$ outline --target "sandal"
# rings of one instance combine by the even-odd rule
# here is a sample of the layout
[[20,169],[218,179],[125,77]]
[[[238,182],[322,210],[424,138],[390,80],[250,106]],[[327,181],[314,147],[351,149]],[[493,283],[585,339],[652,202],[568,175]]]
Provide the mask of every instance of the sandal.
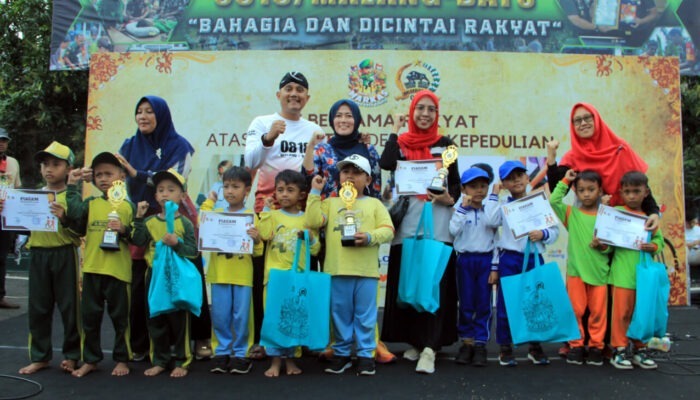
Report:
[[254,344],[251,348],[249,352],[249,358],[255,360],[261,360],[266,359],[267,355],[264,348],[258,344]]

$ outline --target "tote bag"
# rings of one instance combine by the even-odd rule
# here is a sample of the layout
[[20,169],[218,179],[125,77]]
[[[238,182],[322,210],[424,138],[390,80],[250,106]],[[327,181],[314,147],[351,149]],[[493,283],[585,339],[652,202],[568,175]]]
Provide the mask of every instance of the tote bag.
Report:
[[[439,241],[433,239],[434,233],[432,203],[426,201],[414,237],[403,239],[397,303],[413,307],[416,311],[434,313],[440,308],[440,282],[447,266],[452,251],[451,247]],[[419,237],[420,230],[424,231],[423,236]]]
[[636,294],[635,307],[627,333],[627,337],[647,343],[653,337],[665,337],[668,318],[668,301],[670,293],[670,285],[665,264],[653,261],[650,254],[646,252],[640,252],[640,261],[636,268]]
[[[537,247],[528,240],[525,248],[523,265],[521,274],[501,278],[501,282],[511,334],[514,344],[530,342],[564,342],[580,338],[579,328],[557,262],[551,262],[541,266]],[[535,269],[525,272],[532,247],[532,255],[535,259]]]
[[[294,262],[290,270],[271,269],[268,282],[265,309],[261,333],[261,345],[279,348],[290,348],[298,346],[306,346],[313,350],[325,349],[329,342],[330,332],[330,305],[331,279],[329,274],[314,271],[310,271],[310,252],[308,232],[304,231],[304,238],[297,239]],[[301,254],[302,243],[304,243],[304,269],[299,272],[299,261]]]

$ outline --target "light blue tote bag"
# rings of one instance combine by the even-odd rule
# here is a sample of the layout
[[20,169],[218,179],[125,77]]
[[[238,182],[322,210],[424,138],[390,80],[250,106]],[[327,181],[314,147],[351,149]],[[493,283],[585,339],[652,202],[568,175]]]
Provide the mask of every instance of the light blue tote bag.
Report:
[[636,268],[636,294],[635,307],[627,333],[627,337],[647,343],[653,337],[665,337],[668,319],[668,303],[670,292],[670,282],[664,264],[653,261],[650,254],[646,252],[640,252],[640,261]]

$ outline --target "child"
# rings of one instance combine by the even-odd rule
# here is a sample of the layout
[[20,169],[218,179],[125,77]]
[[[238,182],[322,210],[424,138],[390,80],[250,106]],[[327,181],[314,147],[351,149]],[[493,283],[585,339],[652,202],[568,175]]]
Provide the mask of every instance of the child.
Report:
[[[630,360],[627,350],[630,340],[626,335],[634,311],[636,296],[636,267],[640,259],[640,251],[656,254],[663,250],[664,242],[660,228],[654,232],[650,243],[643,243],[638,251],[619,247],[615,247],[611,265],[609,282],[612,286],[612,291],[611,344],[615,350],[611,363],[615,368],[629,370],[635,365],[643,369],[657,369],[657,364],[648,355],[646,351],[646,344],[633,339],[634,353]],[[625,174],[621,179],[620,195],[625,205],[616,207],[636,214],[645,215],[642,209],[642,203],[649,194],[648,179],[644,173],[637,171],[632,171]],[[609,249],[594,236],[591,246],[604,251]]]
[[[283,170],[275,177],[275,198],[269,197],[265,198],[265,206],[260,214],[259,229],[261,238],[268,242],[266,247],[264,284],[267,285],[270,269],[290,270],[295,257],[293,253],[299,232],[305,230],[305,216],[301,208],[304,202],[308,191],[305,177],[300,172],[291,170]],[[296,375],[302,372],[293,360],[296,349],[274,348],[267,346],[265,350],[268,356],[273,357],[270,368],[264,372],[266,377],[279,377],[281,366],[281,357],[285,357],[285,367],[287,375]],[[320,242],[316,239],[319,233],[315,230],[311,230],[311,242],[310,251],[312,255],[316,255],[320,248]],[[272,209],[276,199],[281,209],[277,210]]]
[[[223,373],[246,374],[252,369],[251,361],[247,356],[247,351],[252,344],[253,337],[249,334],[252,330],[251,305],[253,278],[253,266],[251,254],[236,254],[218,253],[211,256],[207,277],[211,285],[211,312],[214,334],[217,340],[217,344],[214,350],[213,367],[209,370],[214,373]],[[225,171],[223,177],[223,193],[228,206],[224,209],[213,209],[218,196],[213,191],[201,207],[201,211],[213,211],[243,213],[254,213],[245,207],[245,201],[251,190],[252,178],[249,172],[242,168],[234,166]],[[254,241],[253,256],[261,256],[263,251],[263,243],[256,227],[251,227],[246,232]]]
[[224,208],[228,206],[228,203],[227,203],[223,193],[223,183],[222,178],[225,171],[232,166],[232,162],[229,160],[222,160],[217,166],[217,173],[218,181],[213,184],[210,192],[212,191],[216,193],[217,199],[214,205],[214,209]]
[[[149,208],[149,201],[138,202],[132,237],[133,244],[143,247],[148,246],[145,255],[146,261],[151,268],[155,255],[155,245],[158,240],[172,248],[178,256],[192,258],[197,255],[196,241],[192,222],[177,211],[175,216],[173,233],[166,233],[165,207],[167,200],[180,205],[186,191],[185,179],[174,168],[169,170],[157,172],[152,178],[155,188],[155,199],[161,207],[161,213],[144,218]],[[173,312],[148,318],[148,330],[151,342],[151,358],[153,366],[143,373],[147,376],[156,376],[163,372],[173,360],[175,366],[170,376],[174,378],[186,377],[193,357],[190,347],[189,320],[189,312],[185,310],[178,310]],[[152,275],[150,267],[146,273],[146,289],[150,287]],[[199,281],[195,283],[199,288]]]
[[341,185],[347,181],[353,183],[358,195],[352,208],[354,212],[358,231],[355,235],[354,247],[341,247],[342,226],[345,222],[346,207],[339,197],[330,197],[321,201],[320,194],[326,182],[319,176],[315,176],[312,181],[312,189],[307,203],[306,224],[310,229],[318,229],[329,224],[326,230],[326,254],[324,270],[331,275],[331,310],[335,341],[332,346],[334,353],[331,365],[324,371],[328,373],[340,374],[352,366],[350,355],[354,334],[356,351],[358,356],[357,375],[375,375],[375,363],[372,357],[376,347],[375,332],[377,313],[376,303],[379,273],[378,268],[378,245],[392,241],[394,230],[389,213],[380,200],[363,194],[366,187],[371,184],[371,169],[368,159],[358,155],[351,155],[338,163]]
[[[581,339],[569,341],[570,350],[567,355],[567,363],[578,365],[582,365],[584,361],[584,341],[586,329],[589,334],[587,365],[603,366],[603,357],[604,339],[607,326],[607,282],[610,269],[608,257],[590,246],[593,236],[599,202],[603,194],[602,187],[602,180],[599,174],[591,170],[584,170],[578,174],[570,169],[556,187],[550,199],[553,209],[569,233],[567,249],[568,256],[566,286],[578,322]],[[571,183],[580,206],[576,207],[564,204],[563,200]],[[587,308],[589,312],[587,328],[582,319]]]
[[458,364],[478,366],[486,366],[487,358],[486,345],[490,335],[491,303],[492,286],[498,279],[497,265],[493,262],[496,256],[494,240],[497,229],[488,226],[484,223],[485,215],[482,202],[487,197],[490,180],[486,171],[477,167],[471,167],[463,173],[461,178],[463,198],[461,204],[451,218],[449,228],[451,233],[455,238],[453,245],[458,256],[456,262],[457,282],[459,301],[459,310],[458,331],[462,344],[455,359]]
[[[69,174],[67,195],[68,217],[77,221],[77,231],[85,236],[85,251],[83,265],[81,308],[83,331],[82,343],[84,364],[72,373],[75,377],[82,377],[96,369],[103,356],[100,343],[100,332],[105,303],[115,331],[114,349],[112,355],[117,364],[112,372],[112,376],[123,376],[129,374],[128,361],[132,356],[129,344],[129,292],[132,275],[130,254],[127,241],[130,235],[134,212],[133,205],[126,199],[116,208],[120,219],[108,219],[108,215],[113,209],[107,198],[109,189],[116,180],[125,180],[125,170],[113,153],[104,152],[97,155],[93,160],[91,166],[93,184],[104,194],[99,197],[90,197],[82,201],[76,185],[80,181],[84,171],[76,168]],[[119,233],[119,250],[104,250],[100,247],[106,227]]]
[[[542,255],[545,250],[545,245],[552,244],[558,237],[559,233],[558,226],[541,230],[534,230],[519,239],[515,239],[502,212],[498,197],[502,187],[511,193],[506,203],[519,199],[527,195],[527,188],[529,181],[525,166],[520,161],[506,161],[499,168],[499,176],[502,182],[494,185],[492,192],[485,205],[486,224],[493,228],[502,227],[500,236],[497,242],[499,252],[498,277],[505,277],[521,273],[524,259],[523,253],[528,239],[533,242],[540,254],[540,261],[543,262]],[[500,346],[499,365],[504,366],[516,366],[517,362],[513,354],[511,334],[502,289],[499,284],[498,289],[497,320],[497,341]],[[535,365],[549,365],[549,360],[543,351],[540,343],[530,343],[528,357]],[[526,270],[531,270],[535,266],[534,258],[529,258]]]
[[[68,228],[69,224],[66,214],[66,181],[75,158],[70,148],[54,140],[46,149],[35,154],[35,159],[40,165],[41,174],[47,185],[41,190],[56,191],[56,201],[50,204],[51,211],[59,220],[58,232],[48,232],[38,231],[32,232],[27,245],[30,249],[28,314],[29,320],[29,352],[31,363],[19,370],[19,374],[32,374],[48,367],[53,354],[51,339],[54,304],[56,304],[62,316],[64,335],[62,350],[65,358],[60,365],[65,372],[74,372],[80,357],[80,342],[78,296],[78,276],[77,247],[80,243],[79,236]],[[2,210],[2,200],[0,200],[0,213]]]

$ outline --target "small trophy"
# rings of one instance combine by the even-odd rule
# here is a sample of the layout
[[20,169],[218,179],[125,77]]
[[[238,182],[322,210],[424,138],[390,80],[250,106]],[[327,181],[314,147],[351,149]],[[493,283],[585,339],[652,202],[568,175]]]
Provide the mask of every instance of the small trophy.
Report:
[[457,160],[458,156],[458,151],[456,145],[450,145],[442,154],[442,167],[437,171],[437,175],[433,178],[427,190],[435,194],[441,194],[445,191],[445,187],[447,183],[448,170],[449,166]]
[[7,176],[5,175],[1,175],[0,178],[0,200],[5,200],[7,197],[7,190],[11,188],[9,180]]
[[345,205],[346,209],[344,217],[345,219],[345,223],[342,227],[342,235],[341,242],[343,247],[351,246],[355,246],[355,235],[357,232],[357,227],[355,219],[355,214],[352,210],[352,206],[356,200],[357,196],[357,191],[352,182],[347,181],[343,183],[339,193],[340,198]]
[[[114,181],[107,193],[108,197],[108,200],[112,207],[112,211],[108,215],[108,220],[119,220],[119,215],[117,211],[122,202],[126,199],[126,189],[124,181],[119,180]],[[119,242],[119,232],[118,232],[108,228],[104,231],[102,243],[100,244],[100,248],[104,250],[112,251],[120,249]]]

